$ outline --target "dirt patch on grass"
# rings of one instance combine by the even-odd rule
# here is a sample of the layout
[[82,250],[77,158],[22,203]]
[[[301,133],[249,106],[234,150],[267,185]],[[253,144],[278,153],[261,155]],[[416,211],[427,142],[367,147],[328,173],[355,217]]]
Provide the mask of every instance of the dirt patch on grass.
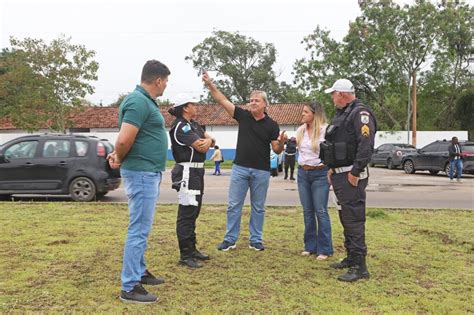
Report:
[[55,240],[57,241],[50,242],[45,245],[50,246],[65,244],[69,244],[71,242],[68,240]]
[[471,252],[474,248],[474,244],[468,241],[462,241],[453,239],[447,234],[442,232],[434,231],[426,229],[414,228],[412,231],[419,234],[428,236],[432,238],[436,238],[440,240],[443,244],[448,245],[455,245],[462,246],[469,245],[471,249]]

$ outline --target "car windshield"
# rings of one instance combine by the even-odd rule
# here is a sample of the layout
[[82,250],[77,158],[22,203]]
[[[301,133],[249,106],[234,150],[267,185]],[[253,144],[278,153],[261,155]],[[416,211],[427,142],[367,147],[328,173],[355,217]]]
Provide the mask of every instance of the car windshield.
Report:
[[395,146],[398,148],[415,149],[417,149],[413,146],[408,144],[397,144]]

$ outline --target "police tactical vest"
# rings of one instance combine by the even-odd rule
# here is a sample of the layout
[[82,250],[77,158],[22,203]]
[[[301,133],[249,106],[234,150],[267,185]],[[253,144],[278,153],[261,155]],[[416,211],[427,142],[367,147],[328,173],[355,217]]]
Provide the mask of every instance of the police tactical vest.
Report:
[[352,165],[355,159],[357,151],[357,139],[354,128],[352,128],[353,118],[351,114],[356,107],[363,107],[366,111],[372,112],[363,103],[356,99],[356,100],[347,106],[342,112],[338,112],[330,125],[326,128],[325,141],[320,146],[320,157],[324,164],[332,168]]

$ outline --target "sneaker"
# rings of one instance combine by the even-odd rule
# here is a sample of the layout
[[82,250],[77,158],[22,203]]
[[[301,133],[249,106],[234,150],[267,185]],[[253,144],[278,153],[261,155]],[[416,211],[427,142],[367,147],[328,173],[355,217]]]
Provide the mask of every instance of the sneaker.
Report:
[[452,179],[450,179],[450,183],[454,183],[454,180]]
[[120,300],[127,303],[148,304],[154,303],[158,301],[158,297],[157,296],[146,291],[146,289],[140,284],[136,284],[138,285],[135,285],[132,291],[128,292],[122,290],[120,296]]
[[235,249],[237,244],[229,242],[224,240],[221,244],[218,245],[217,249],[220,251],[227,251],[231,249]]
[[457,182],[460,183],[461,181],[461,179],[457,179]]
[[156,277],[147,270],[145,270],[145,275],[142,276],[141,279],[140,283],[146,285],[157,285],[162,284],[166,281],[162,278],[158,278]]
[[314,253],[312,253],[308,251],[303,251],[302,253],[301,251],[301,256],[309,256],[313,254]]
[[249,248],[252,249],[256,250],[257,251],[263,251],[265,249],[262,243],[250,243]]
[[191,257],[192,258],[181,259],[179,260],[179,264],[185,266],[195,269],[193,268],[200,268],[203,266],[193,258]]

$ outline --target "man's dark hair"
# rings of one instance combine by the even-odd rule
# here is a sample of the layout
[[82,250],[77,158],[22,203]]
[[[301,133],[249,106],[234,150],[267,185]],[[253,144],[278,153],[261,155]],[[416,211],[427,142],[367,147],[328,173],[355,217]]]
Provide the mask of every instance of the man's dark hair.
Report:
[[159,61],[155,60],[150,60],[145,63],[142,70],[141,81],[142,82],[147,83],[151,83],[158,78],[165,78],[170,75],[170,71],[168,67]]

